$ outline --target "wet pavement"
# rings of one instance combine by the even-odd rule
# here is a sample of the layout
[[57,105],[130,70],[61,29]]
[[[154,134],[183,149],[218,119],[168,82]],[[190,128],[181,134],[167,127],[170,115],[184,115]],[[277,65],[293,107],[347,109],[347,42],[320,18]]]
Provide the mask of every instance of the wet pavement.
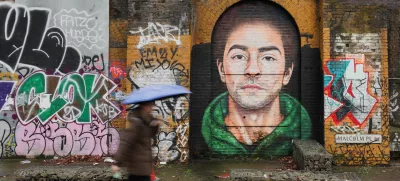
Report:
[[[250,169],[258,169],[260,170],[271,169],[271,170],[283,168],[284,166],[279,160],[263,161],[255,161],[251,162],[247,161],[241,162],[233,160],[226,160],[222,161],[218,160],[206,160],[202,161],[194,161],[188,164],[184,164],[180,163],[172,164],[160,165],[155,167],[156,175],[163,180],[222,180],[214,177],[220,175],[229,174],[232,169],[241,169],[245,168]],[[65,169],[70,169],[74,167],[78,168],[80,167],[96,167],[100,168],[110,166],[110,163],[99,163],[95,165],[92,163],[74,163],[66,165],[62,165],[43,163],[43,160],[34,160],[28,164],[21,164],[22,159],[5,159],[0,161],[0,169],[9,176],[0,178],[0,180],[15,180],[15,177],[13,175],[15,170],[20,169],[28,169],[32,167],[41,167],[45,168],[46,166],[61,167],[65,167]]]
[[[161,165],[156,167],[156,175],[163,181],[174,181],[179,180],[184,181],[223,180],[230,180],[228,179],[217,178],[214,176],[225,176],[230,174],[232,170],[248,169],[252,169],[265,171],[265,170],[281,172],[285,165],[278,160],[260,160],[262,161],[249,160],[245,161],[241,160],[196,160],[186,164],[178,164],[180,163],[173,164]],[[49,167],[62,169],[69,170],[73,169],[86,170],[81,168],[88,168],[87,171],[91,169],[103,169],[106,175],[108,172],[110,163],[99,163],[95,165],[92,163],[74,163],[66,165],[62,165],[43,163],[43,160],[32,160],[32,162],[28,164],[23,164],[19,163],[24,159],[2,159],[0,162],[0,174],[6,174],[6,177],[1,177],[0,180],[15,180],[14,171],[18,169],[41,168]],[[389,166],[383,167],[379,166],[375,167],[333,167],[332,173],[354,172],[362,180],[372,181],[376,180],[383,181],[400,180],[398,173],[400,173],[400,162],[398,161]]]

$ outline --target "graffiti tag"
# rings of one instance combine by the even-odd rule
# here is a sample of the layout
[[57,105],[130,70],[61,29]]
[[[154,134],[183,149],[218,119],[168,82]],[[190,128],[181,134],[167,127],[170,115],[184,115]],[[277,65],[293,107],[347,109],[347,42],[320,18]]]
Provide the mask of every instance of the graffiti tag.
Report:
[[36,72],[23,81],[17,90],[15,107],[19,118],[22,123],[26,124],[37,118],[42,124],[46,123],[56,114],[62,121],[67,122],[77,121],[77,123],[91,123],[92,119],[91,114],[93,110],[97,116],[98,115],[101,122],[106,122],[113,119],[121,112],[118,107],[109,101],[106,96],[108,95],[117,87],[115,83],[103,75],[93,74],[85,74],[81,75],[76,73],[70,74],[63,77],[54,75],[54,76],[45,75],[44,72]]
[[51,12],[49,9],[41,8],[30,8],[20,5],[5,3],[0,3],[0,35],[0,60],[10,71],[14,72],[19,64],[24,64],[46,70],[51,74],[58,70],[62,73],[69,73],[66,71],[76,71],[80,65],[80,53],[75,47],[67,46],[67,40],[63,31],[57,27],[47,27]]
[[147,28],[145,28],[139,27],[138,31],[128,31],[132,34],[140,34],[140,39],[137,46],[139,49],[146,45],[151,44],[160,44],[162,40],[165,43],[172,41],[179,45],[181,44],[180,35],[181,35],[181,31],[179,27],[170,25],[164,25],[156,22],[156,23],[149,22]]
[[60,156],[77,155],[106,155],[115,154],[118,149],[120,137],[118,131],[114,128],[109,127],[96,120],[89,124],[81,125],[74,123],[68,123],[62,127],[58,123],[50,122],[46,125],[36,124],[32,122],[26,125],[18,123],[16,129],[16,136],[15,134],[16,146],[15,151],[18,156],[34,156],[41,155],[52,156],[56,155]]

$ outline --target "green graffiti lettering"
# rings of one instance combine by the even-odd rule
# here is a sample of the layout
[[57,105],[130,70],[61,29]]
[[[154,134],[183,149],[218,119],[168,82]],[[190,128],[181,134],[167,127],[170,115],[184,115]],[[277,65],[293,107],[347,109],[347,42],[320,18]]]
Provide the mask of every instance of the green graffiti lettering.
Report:
[[22,83],[19,87],[17,92],[16,101],[16,105],[17,114],[20,119],[23,123],[27,123],[33,120],[38,113],[40,112],[40,108],[38,103],[39,95],[40,94],[45,92],[46,80],[45,74],[41,73],[37,73],[35,74],[34,74],[24,81]]
[[[60,80],[61,76],[47,76],[42,72],[38,72],[27,78],[18,89],[17,94],[18,97],[16,106],[19,118],[26,123],[33,121],[35,117],[43,124],[47,123],[53,116],[57,115],[62,121],[67,122],[75,121],[78,123],[92,123],[92,111],[96,114],[102,122],[106,122],[116,117],[121,111],[114,105],[106,99],[106,96],[117,87],[113,82],[103,75],[85,74],[82,76],[78,74],[69,74]],[[47,96],[51,96],[50,97],[46,99]]]

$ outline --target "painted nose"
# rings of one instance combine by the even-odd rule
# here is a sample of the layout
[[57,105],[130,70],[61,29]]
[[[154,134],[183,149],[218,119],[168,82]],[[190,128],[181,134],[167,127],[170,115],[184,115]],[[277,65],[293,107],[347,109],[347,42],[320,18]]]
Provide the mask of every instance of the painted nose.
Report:
[[261,73],[260,69],[258,65],[258,61],[257,58],[253,58],[251,57],[247,64],[247,66],[245,71],[245,75],[248,76],[260,76],[261,74]]

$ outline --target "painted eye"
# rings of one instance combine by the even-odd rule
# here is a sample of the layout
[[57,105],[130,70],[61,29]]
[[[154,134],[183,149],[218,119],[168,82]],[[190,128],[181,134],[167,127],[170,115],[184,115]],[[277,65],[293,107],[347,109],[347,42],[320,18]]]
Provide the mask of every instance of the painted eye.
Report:
[[269,56],[266,56],[261,59],[264,61],[275,61],[277,60],[273,57]]
[[239,54],[235,55],[231,57],[233,60],[239,60],[240,61],[247,60],[247,57],[243,55]]

